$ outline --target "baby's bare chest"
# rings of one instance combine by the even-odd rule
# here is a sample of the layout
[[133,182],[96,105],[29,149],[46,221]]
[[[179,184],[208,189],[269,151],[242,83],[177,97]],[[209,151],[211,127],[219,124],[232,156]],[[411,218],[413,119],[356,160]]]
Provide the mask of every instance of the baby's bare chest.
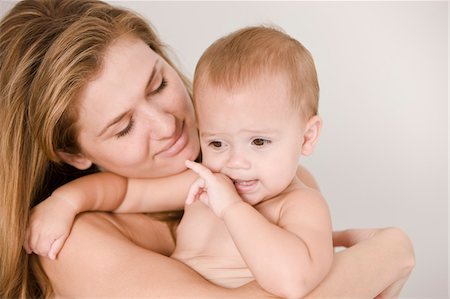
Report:
[[197,202],[185,209],[185,213],[177,229],[177,240],[176,249],[173,256],[183,259],[190,258],[195,256],[206,257],[206,256],[213,257],[226,256],[228,257],[235,256],[239,257],[239,253],[223,221],[218,217],[206,206],[200,202]]
[[[181,259],[196,257],[207,257],[220,259],[223,258],[232,261],[242,260],[230,234],[224,222],[211,211],[207,206],[200,202],[196,202],[186,208],[184,216],[177,229],[177,240],[176,249],[172,256]],[[273,223],[277,223],[278,217],[277,209],[272,206],[267,208],[263,206],[257,210],[269,221]]]
[[[237,287],[254,280],[253,276],[245,262],[242,258],[224,222],[218,217],[205,205],[200,202],[196,202],[185,209],[185,213],[181,222],[177,230],[177,242],[175,250],[172,257],[181,261],[192,268],[204,277],[214,283],[226,287]],[[277,206],[269,205],[263,205],[258,207],[258,211],[267,219],[273,223],[277,223],[279,212]]]

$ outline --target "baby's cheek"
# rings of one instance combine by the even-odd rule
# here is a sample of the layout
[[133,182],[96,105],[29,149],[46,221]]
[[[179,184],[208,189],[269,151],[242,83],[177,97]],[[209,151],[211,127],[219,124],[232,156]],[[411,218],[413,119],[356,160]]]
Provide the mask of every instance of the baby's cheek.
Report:
[[212,154],[207,151],[202,151],[202,164],[208,168],[213,172],[220,172],[223,166],[222,167],[221,157],[215,154]]

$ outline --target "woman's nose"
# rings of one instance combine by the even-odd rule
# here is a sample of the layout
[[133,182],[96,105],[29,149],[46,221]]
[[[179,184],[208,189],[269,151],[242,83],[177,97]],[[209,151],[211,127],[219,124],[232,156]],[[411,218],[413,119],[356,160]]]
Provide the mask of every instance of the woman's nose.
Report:
[[169,112],[159,109],[152,108],[146,110],[145,118],[147,119],[149,133],[152,140],[161,140],[173,137],[176,132],[176,116]]

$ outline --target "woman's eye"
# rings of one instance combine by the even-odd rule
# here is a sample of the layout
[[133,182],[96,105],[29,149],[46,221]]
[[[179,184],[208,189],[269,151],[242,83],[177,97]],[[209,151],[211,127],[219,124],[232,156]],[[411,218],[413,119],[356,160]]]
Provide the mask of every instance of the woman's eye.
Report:
[[130,132],[132,129],[134,125],[134,120],[132,119],[131,118],[127,126],[127,127],[118,133],[116,135],[117,138],[120,138],[125,136],[130,133]]
[[256,139],[252,140],[252,144],[258,147],[262,147],[263,146],[271,143],[271,141],[263,138],[254,138]]
[[213,141],[209,143],[209,146],[215,149],[219,149],[223,146],[221,141]]
[[157,89],[156,89],[152,92],[153,94],[160,93],[167,85],[167,80],[163,77],[160,84]]

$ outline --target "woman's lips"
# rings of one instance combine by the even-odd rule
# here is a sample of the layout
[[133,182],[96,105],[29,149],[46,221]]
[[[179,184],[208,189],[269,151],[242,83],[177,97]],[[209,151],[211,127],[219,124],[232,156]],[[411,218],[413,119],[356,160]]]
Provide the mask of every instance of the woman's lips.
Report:
[[184,121],[183,123],[179,134],[173,138],[173,140],[169,142],[169,145],[164,149],[156,154],[157,156],[162,157],[172,157],[176,155],[182,151],[184,149],[188,142],[188,135],[185,131]]

